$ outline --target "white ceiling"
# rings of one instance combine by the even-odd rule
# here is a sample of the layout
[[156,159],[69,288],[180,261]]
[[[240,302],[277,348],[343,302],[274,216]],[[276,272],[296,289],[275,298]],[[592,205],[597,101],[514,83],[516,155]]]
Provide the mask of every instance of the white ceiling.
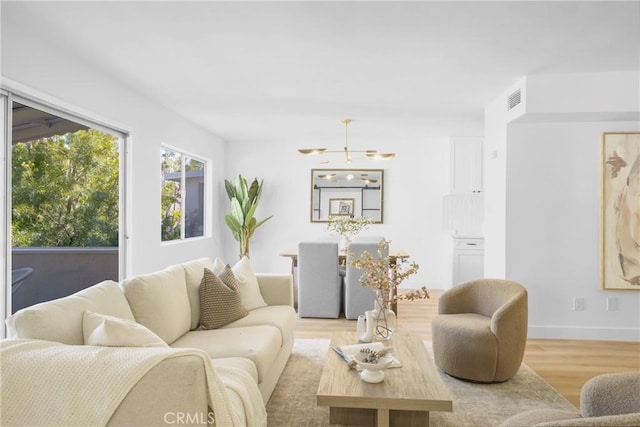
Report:
[[640,1],[612,2],[307,2],[153,2],[84,2],[2,2],[2,21],[63,49],[67,49],[148,97],[172,109],[228,141],[250,141],[269,143],[296,141],[300,147],[325,145],[341,147],[344,129],[340,119],[353,118],[348,140],[353,148],[365,140],[421,142],[432,133],[463,136],[482,134],[483,107],[526,74],[640,70]]

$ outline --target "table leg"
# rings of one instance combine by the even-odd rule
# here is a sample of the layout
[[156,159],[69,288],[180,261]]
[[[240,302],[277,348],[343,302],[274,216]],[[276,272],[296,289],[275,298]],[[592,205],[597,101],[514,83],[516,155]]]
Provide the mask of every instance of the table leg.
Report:
[[298,301],[298,293],[297,272],[297,257],[292,257],[291,260],[291,270],[293,286],[294,305],[294,309],[296,309],[297,311]]
[[390,423],[390,410],[388,409],[377,409],[377,419],[376,426],[379,427],[389,427]]
[[429,426],[429,411],[409,411],[401,410],[354,408],[334,407],[330,407],[330,411],[329,424],[368,426],[413,427],[425,427]]

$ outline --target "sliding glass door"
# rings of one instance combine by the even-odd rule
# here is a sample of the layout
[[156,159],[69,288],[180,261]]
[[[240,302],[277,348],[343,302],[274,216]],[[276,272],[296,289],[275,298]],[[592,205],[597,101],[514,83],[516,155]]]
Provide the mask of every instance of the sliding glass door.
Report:
[[106,279],[118,280],[122,271],[123,253],[123,169],[125,134],[47,105],[9,95],[5,102],[6,171],[4,187],[10,197],[5,208],[5,222],[10,224],[5,251],[10,259],[5,262],[5,276],[9,278],[5,288],[7,314],[37,303],[66,296]]

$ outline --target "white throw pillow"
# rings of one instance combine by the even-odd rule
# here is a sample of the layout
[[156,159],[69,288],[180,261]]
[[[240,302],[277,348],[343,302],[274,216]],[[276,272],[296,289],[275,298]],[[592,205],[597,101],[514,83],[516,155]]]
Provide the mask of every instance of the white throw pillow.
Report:
[[213,262],[213,267],[211,270],[213,273],[217,275],[221,273],[224,269],[227,264],[222,260],[221,259],[216,257]]
[[[240,285],[239,290],[244,307],[248,310],[251,310],[267,306],[261,293],[260,290],[256,274],[251,265],[248,257],[245,256],[232,267],[232,270]],[[224,269],[226,265],[223,261],[218,258],[214,259],[214,274],[219,275]]]
[[6,319],[8,338],[23,338],[53,341],[71,345],[80,345],[84,343],[82,328],[83,313],[87,310],[103,313],[130,320],[135,320],[131,310],[118,282],[107,280],[66,297],[38,304],[22,309]]
[[159,337],[147,328],[133,321],[111,316],[96,313],[89,311],[85,311],[83,317],[83,329],[84,343],[87,345],[106,346],[123,347],[168,347],[168,345]]

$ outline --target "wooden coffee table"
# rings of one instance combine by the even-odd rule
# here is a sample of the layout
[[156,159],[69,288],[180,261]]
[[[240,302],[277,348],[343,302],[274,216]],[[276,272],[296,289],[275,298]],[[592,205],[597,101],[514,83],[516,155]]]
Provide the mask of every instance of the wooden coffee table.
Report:
[[348,369],[346,362],[331,347],[358,343],[355,332],[340,332],[333,335],[317,393],[317,406],[330,406],[330,424],[341,424],[377,426],[429,426],[429,411],[452,411],[452,399],[421,339],[416,334],[394,334],[390,344],[394,349],[394,355],[404,365],[399,368],[392,368],[385,370],[385,380],[377,384],[370,384],[361,380],[357,371]]

